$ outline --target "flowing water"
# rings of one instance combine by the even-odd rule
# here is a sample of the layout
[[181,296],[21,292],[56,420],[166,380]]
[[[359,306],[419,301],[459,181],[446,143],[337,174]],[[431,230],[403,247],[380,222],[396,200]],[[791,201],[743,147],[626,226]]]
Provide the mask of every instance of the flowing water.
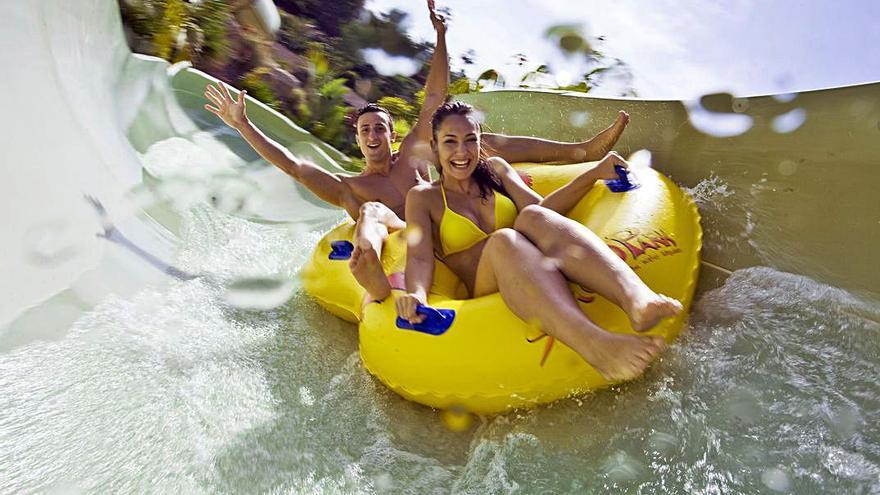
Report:
[[[466,493],[880,493],[880,396],[876,382],[880,344],[880,306],[803,277],[759,267],[735,272],[722,287],[701,295],[685,334],[640,381],[534,410],[479,420],[463,433],[448,430],[435,411],[400,399],[367,374],[358,360],[356,328],[327,314],[296,287],[289,301],[271,310],[251,310],[230,303],[228,279],[294,277],[319,235],[253,223],[198,205],[184,214],[181,247],[173,262],[191,274],[211,270],[213,277],[182,281],[169,278],[126,297],[109,296],[77,319],[60,340],[31,342],[0,354],[0,444],[5,447],[0,463],[0,493],[20,493],[52,489],[77,492]],[[260,296],[277,298],[273,285]]]

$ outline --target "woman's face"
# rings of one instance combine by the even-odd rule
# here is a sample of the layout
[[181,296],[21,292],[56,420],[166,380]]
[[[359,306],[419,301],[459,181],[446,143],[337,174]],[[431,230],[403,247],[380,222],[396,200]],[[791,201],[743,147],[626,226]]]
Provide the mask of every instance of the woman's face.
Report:
[[437,156],[437,160],[445,176],[461,180],[469,178],[477,166],[480,156],[480,133],[479,126],[471,116],[452,114],[443,119],[436,134],[434,145]]

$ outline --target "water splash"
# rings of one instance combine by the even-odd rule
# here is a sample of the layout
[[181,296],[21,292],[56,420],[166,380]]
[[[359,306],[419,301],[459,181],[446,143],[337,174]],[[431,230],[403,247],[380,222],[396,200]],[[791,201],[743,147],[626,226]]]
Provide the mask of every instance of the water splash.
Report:
[[807,114],[805,110],[797,108],[778,116],[774,117],[771,125],[774,131],[781,134],[790,133],[795,131],[801,127],[807,118]]

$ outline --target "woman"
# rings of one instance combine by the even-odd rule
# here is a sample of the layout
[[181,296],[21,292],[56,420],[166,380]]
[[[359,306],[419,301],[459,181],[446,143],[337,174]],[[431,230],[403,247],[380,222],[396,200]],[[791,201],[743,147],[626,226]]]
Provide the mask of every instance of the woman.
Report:
[[610,333],[594,324],[579,308],[569,288],[567,278],[589,288],[623,308],[637,331],[646,331],[662,319],[682,311],[680,302],[654,292],[588,228],[564,217],[597,180],[615,178],[614,165],[628,166],[620,156],[610,152],[598,165],[544,199],[528,188],[508,163],[500,158],[485,158],[481,148],[481,131],[472,107],[459,101],[442,105],[434,115],[432,146],[441,175],[436,183],[415,186],[406,197],[406,215],[410,231],[406,274],[407,293],[395,302],[398,315],[414,323],[425,318],[416,312],[416,305],[425,303],[431,286],[435,253],[464,282],[472,298],[498,292],[513,312],[524,321],[537,321],[545,332],[565,342],[610,381],[628,380],[640,375],[663,346],[663,338]]

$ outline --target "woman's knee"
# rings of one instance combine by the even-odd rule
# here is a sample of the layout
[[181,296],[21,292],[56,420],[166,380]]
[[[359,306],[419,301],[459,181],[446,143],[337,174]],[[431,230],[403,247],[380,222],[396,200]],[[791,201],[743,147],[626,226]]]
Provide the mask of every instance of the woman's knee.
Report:
[[523,235],[511,228],[503,228],[493,232],[488,239],[484,249],[488,252],[495,254],[508,254],[516,248],[516,245],[524,240]]
[[526,232],[541,225],[546,223],[550,218],[553,212],[542,206],[535,204],[524,207],[519,213],[515,221],[514,228],[521,232]]

